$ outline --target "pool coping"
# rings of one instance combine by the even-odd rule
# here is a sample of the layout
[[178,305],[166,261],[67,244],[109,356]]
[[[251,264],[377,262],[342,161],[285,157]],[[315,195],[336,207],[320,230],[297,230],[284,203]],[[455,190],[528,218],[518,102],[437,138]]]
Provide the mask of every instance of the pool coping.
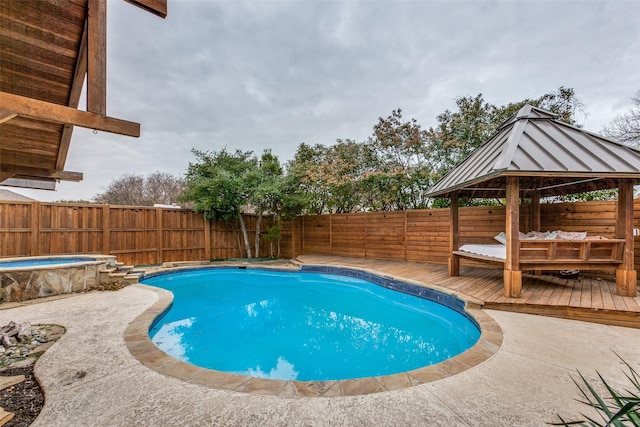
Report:
[[[390,375],[341,380],[315,381],[280,380],[259,378],[217,371],[193,365],[179,360],[163,352],[151,341],[148,332],[153,324],[173,303],[173,295],[170,291],[143,284],[132,285],[157,293],[158,300],[129,324],[124,333],[125,344],[131,353],[140,363],[162,374],[194,384],[203,385],[207,387],[245,393],[275,396],[285,398],[356,396],[401,389],[431,382],[452,376],[474,367],[493,357],[503,344],[503,332],[499,325],[473,301],[463,300],[465,305],[464,310],[480,328],[481,334],[475,345],[461,354],[442,362],[405,372]],[[418,282],[381,274],[370,270],[347,267],[343,268],[413,284],[428,289],[433,289]],[[158,270],[159,273],[184,270],[184,268]],[[271,269],[265,266],[258,269]],[[313,265],[320,268],[328,266]],[[233,268],[233,264],[224,267]]]
[[[3,258],[0,259],[0,272],[5,273],[14,273],[20,271],[36,271],[45,268],[48,270],[55,270],[73,267],[81,267],[91,265],[96,265],[102,263],[112,263],[115,265],[117,257],[113,255],[105,255],[87,254],[67,255],[61,255],[28,256]],[[3,267],[1,263],[7,263],[16,261],[35,260],[64,259],[80,259],[82,258],[86,258],[86,260],[70,262],[68,263],[53,264],[21,266]]]

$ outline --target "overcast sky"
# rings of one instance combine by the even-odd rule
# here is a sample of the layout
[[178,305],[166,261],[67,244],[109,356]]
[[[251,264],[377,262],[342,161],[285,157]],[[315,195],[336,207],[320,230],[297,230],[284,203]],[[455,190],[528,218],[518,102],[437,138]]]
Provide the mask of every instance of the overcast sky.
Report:
[[85,173],[81,183],[61,182],[56,192],[11,189],[42,201],[89,198],[104,190],[114,178],[127,174],[148,174],[159,170],[182,176],[193,157],[191,148],[203,150],[238,149],[260,152],[270,147],[283,163],[291,158],[300,143],[331,145],[338,139],[366,140],[378,118],[402,107],[404,118],[415,118],[424,129],[436,124],[436,116],[446,109],[454,109],[456,97],[482,93],[488,102],[500,105],[540,96],[561,86],[573,87],[588,113],[578,119],[586,129],[598,132],[616,116],[632,108],[631,98],[640,87],[640,1],[259,1],[169,0],[169,13],[166,21],[122,1],[108,1],[108,56],[107,115],[141,123],[140,139],[75,128],[65,170]]

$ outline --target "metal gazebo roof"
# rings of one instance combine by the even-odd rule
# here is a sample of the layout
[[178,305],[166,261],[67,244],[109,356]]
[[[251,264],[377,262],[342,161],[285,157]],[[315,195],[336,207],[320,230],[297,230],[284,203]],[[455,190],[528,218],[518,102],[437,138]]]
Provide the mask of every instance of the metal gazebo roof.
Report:
[[624,178],[640,179],[640,151],[556,120],[555,114],[527,104],[500,126],[492,137],[440,180],[429,191],[428,197],[446,197],[455,192],[464,197],[484,198],[505,197],[506,176],[520,176],[522,195],[538,190],[541,197],[613,188],[617,187],[617,179]]

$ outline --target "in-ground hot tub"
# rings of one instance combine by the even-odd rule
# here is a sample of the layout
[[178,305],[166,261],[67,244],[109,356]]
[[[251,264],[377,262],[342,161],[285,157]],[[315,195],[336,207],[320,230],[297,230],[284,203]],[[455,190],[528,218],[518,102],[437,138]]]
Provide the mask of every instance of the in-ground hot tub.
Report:
[[63,256],[51,256],[8,258],[0,260],[0,302],[15,301],[22,301],[41,297],[82,291],[97,287],[100,282],[99,277],[100,271],[116,265],[116,257],[104,255],[67,255]]

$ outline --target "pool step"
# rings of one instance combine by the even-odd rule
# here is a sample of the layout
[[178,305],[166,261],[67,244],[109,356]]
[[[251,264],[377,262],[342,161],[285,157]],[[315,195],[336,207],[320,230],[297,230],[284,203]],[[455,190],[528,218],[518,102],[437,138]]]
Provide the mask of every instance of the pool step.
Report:
[[120,272],[118,271],[119,272],[114,272],[109,274],[108,277],[111,279],[118,279],[123,278],[129,273],[124,272]]
[[140,277],[144,275],[145,270],[136,267],[132,265],[125,265],[124,262],[116,262],[109,265],[103,265],[99,270],[99,278],[101,285],[117,283],[125,286],[131,284],[138,283]]
[[111,274],[113,274],[117,272],[116,268],[112,268],[110,269],[100,270],[99,273],[99,279],[100,283],[104,283],[104,282],[109,280]]
[[139,283],[139,278],[144,274],[142,273],[128,273],[124,278],[126,284],[134,284]]
[[117,270],[120,272],[128,272],[134,268],[134,266],[130,265],[126,265],[122,264],[117,266]]

